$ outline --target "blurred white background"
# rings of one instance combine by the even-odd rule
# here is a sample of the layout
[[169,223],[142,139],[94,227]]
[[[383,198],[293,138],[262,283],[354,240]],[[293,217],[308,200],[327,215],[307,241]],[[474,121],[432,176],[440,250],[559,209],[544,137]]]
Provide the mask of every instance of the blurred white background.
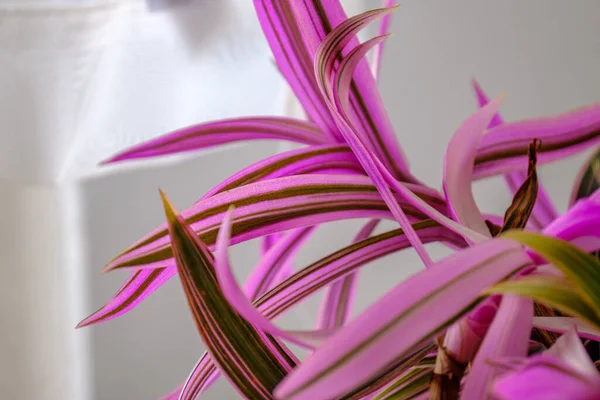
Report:
[[[156,399],[183,381],[203,350],[178,281],[174,279],[127,316],[76,332],[73,325],[110,299],[127,274],[98,272],[108,260],[164,220],[156,188],[162,188],[180,210],[190,205],[224,177],[282,148],[274,142],[255,142],[158,162],[99,169],[95,163],[120,149],[144,139],[197,122],[234,116],[285,113],[286,87],[276,70],[249,0],[216,0],[0,1],[0,180],[0,222],[2,275],[0,297],[0,399],[134,400]],[[406,0],[393,17],[392,36],[386,43],[380,86],[389,113],[416,175],[438,188],[445,145],[462,120],[476,109],[469,83],[475,76],[492,97],[507,92],[501,111],[507,120],[536,117],[565,111],[600,100],[600,2],[596,0],[561,1],[557,0],[454,0]],[[361,277],[356,313],[404,277],[420,268],[415,255],[390,256],[366,268]],[[297,268],[349,242],[357,222],[343,222],[322,229],[299,254]],[[542,169],[542,178],[562,211],[566,207],[571,181],[584,155]],[[475,190],[482,210],[502,213],[511,199],[500,179],[478,183]],[[290,311],[280,322],[286,326],[312,327],[318,302],[317,297]],[[241,280],[258,257],[257,243],[245,243],[232,249],[233,263]],[[206,396],[210,399],[237,399],[237,395],[222,378]],[[379,0],[347,0],[349,14],[381,5]]]

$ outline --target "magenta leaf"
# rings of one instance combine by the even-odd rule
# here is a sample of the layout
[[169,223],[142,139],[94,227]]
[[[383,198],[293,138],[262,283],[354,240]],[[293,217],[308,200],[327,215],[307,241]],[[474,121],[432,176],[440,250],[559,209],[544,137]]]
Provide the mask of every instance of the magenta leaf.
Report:
[[180,216],[177,215],[163,194],[163,200],[179,276],[199,333],[211,356],[222,372],[244,397],[251,398],[272,398],[271,394],[274,387],[289,371],[297,363],[295,357],[274,339],[258,331],[237,314],[225,299],[217,281],[212,254]]
[[[403,358],[413,346],[429,341],[481,301],[480,293],[486,287],[502,280],[529,264],[529,260],[518,245],[495,239],[480,244],[445,258],[434,266],[421,272],[398,285],[358,317],[340,330],[291,373],[276,389],[275,394],[280,399],[338,398],[363,382],[371,379],[392,363]],[[436,310],[430,314],[425,310]]]
[[[210,247],[214,245],[219,224],[229,205],[235,205],[237,210],[232,229],[232,244],[260,237],[264,235],[341,219],[354,218],[391,218],[389,211],[376,189],[368,178],[359,176],[327,175],[303,175],[258,182],[224,192],[199,202],[181,213],[182,215],[203,241]],[[146,236],[116,258],[107,266],[106,270],[121,268],[156,268],[172,266],[171,252],[165,224]],[[425,216],[396,196],[393,201],[404,205],[406,213],[417,220]],[[431,196],[426,191],[419,194],[443,211],[444,205],[440,199]],[[422,187],[411,186],[412,190],[419,193]]]
[[308,115],[319,127],[329,141],[339,141],[340,138],[337,127],[328,111],[321,93],[315,80],[313,72],[313,55],[303,35],[303,27],[296,14],[296,4],[288,1],[270,0],[254,0],[255,9],[262,28],[273,53],[278,67],[299,100]]
[[[531,217],[531,222],[539,229],[544,228],[559,215],[549,195],[541,183],[538,188],[537,200],[535,204]],[[522,184],[527,180],[528,174],[523,171],[518,171],[514,172],[510,172],[504,175],[506,181],[513,196],[517,193]],[[473,86],[480,108],[489,103],[489,99],[478,83],[474,79]],[[498,112],[489,124],[489,129],[503,124],[504,122]]]
[[491,398],[491,386],[501,370],[488,362],[491,360],[506,357],[526,357],[532,327],[533,303],[531,299],[506,294],[502,299],[495,317],[471,365],[461,397],[467,399],[479,399],[483,400]]
[[306,144],[325,144],[327,140],[313,123],[282,117],[248,117],[211,122],[184,128],[158,137],[132,147],[118,154],[103,162],[108,163],[134,159],[148,158],[196,150],[234,142],[259,139],[286,140]]
[[475,162],[474,179],[478,179],[512,171],[525,170],[527,166],[527,146],[535,139],[540,139],[542,143],[538,151],[539,165],[562,159],[598,144],[600,140],[600,102],[581,109],[562,114],[554,117],[543,118],[506,123],[489,130],[480,143]]

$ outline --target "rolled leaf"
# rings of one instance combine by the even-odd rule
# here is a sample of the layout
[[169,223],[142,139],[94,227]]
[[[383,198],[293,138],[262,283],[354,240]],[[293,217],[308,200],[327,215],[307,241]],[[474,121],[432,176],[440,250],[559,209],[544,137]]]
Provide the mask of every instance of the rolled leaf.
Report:
[[600,102],[584,108],[553,117],[506,123],[489,130],[480,143],[475,162],[474,179],[479,179],[501,173],[526,169],[527,163],[527,146],[534,139],[540,139],[542,143],[538,151],[538,159],[540,165],[564,158],[596,145],[600,142]]
[[132,147],[118,154],[103,162],[104,164],[127,160],[147,158],[192,151],[224,144],[241,141],[261,139],[284,140],[305,144],[323,144],[327,142],[325,137],[313,123],[282,117],[247,117],[206,123],[185,128],[160,136]]
[[[337,398],[375,376],[396,360],[402,359],[413,346],[430,340],[444,331],[451,324],[479,303],[482,289],[506,278],[531,262],[518,245],[503,240],[490,240],[447,257],[434,266],[419,273],[398,285],[358,317],[337,332],[289,375],[276,389],[275,394],[281,399]],[[428,314],[427,310],[436,310]]]
[[[549,195],[541,183],[539,184],[537,197],[531,217],[532,224],[539,229],[544,228],[559,215]],[[513,198],[520,188],[527,179],[528,173],[521,171],[510,172],[504,175],[506,181],[513,196]],[[473,80],[473,88],[477,98],[479,106],[482,107],[489,103],[489,99],[477,81]],[[505,123],[498,112],[492,119],[488,127],[493,128]]]
[[[359,60],[354,70],[351,88],[349,92],[349,106],[348,113],[350,119],[356,127],[358,136],[363,140],[365,145],[374,153],[391,172],[395,178],[409,182],[417,182],[410,172],[407,160],[401,149],[377,88],[375,80],[366,60]],[[370,11],[348,19],[339,0],[300,0],[293,3],[308,44],[312,50],[315,61],[315,72],[318,67],[320,50],[329,44],[323,44],[341,34],[344,29],[339,27],[350,24],[347,21],[360,19],[366,16],[371,21],[363,22],[363,26],[380,17],[384,17],[397,7],[387,8]],[[339,57],[345,57],[359,44],[355,36],[357,30],[343,35],[343,42],[337,48]],[[322,92],[324,87],[319,83]],[[325,97],[328,93],[324,91]]]
[[271,393],[274,387],[296,364],[294,357],[275,340],[258,331],[237,314],[225,299],[216,279],[212,255],[208,249],[197,237],[193,231],[175,211],[163,194],[163,200],[178,271],[193,316],[199,333],[211,356],[222,372],[243,396],[250,398],[273,398]]
[[536,148],[539,144],[539,141],[535,140],[529,145],[529,164],[527,176],[522,184],[515,193],[513,200],[506,212],[504,218],[504,223],[500,231],[501,232],[511,229],[524,229],[534,209],[538,193],[538,181],[536,169],[537,158],[536,155]]

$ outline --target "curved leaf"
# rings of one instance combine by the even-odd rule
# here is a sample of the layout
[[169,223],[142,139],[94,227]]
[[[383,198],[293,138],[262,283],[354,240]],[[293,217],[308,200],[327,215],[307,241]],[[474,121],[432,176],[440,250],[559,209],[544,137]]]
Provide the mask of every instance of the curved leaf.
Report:
[[222,372],[238,390],[243,395],[249,398],[273,398],[271,393],[274,387],[296,364],[296,360],[291,353],[275,340],[258,331],[237,314],[229,304],[220,289],[215,273],[212,254],[180,216],[177,215],[162,192],[162,195],[179,275],[199,333],[211,356]]
[[[538,188],[537,200],[535,203],[530,220],[538,229],[545,227],[559,215],[549,195],[541,183]],[[528,173],[521,171],[510,172],[504,175],[506,181],[513,196],[514,197],[528,177]],[[489,99],[477,81],[473,80],[472,83],[480,108],[489,103]],[[492,119],[488,127],[493,128],[504,123],[501,116],[497,113]]]
[[538,157],[540,165],[561,159],[596,145],[600,142],[600,102],[584,108],[553,117],[544,118],[507,123],[493,128],[483,137],[478,150],[475,162],[474,179],[478,179],[502,173],[525,169],[527,165],[527,146],[534,139],[540,139],[542,143],[538,152]]
[[[271,285],[275,285],[281,282],[281,275],[277,272],[288,266],[289,261],[295,254],[299,248],[310,235],[313,231],[313,227],[300,229],[290,233],[276,243],[266,252],[265,257],[271,261],[265,268],[253,269],[250,275],[246,280],[242,289],[245,296],[254,301],[260,296],[265,293]],[[220,372],[215,366],[208,353],[204,353],[184,383],[168,395],[164,400],[194,400],[201,392],[205,390],[220,376]]]
[[[232,243],[234,244],[269,234],[305,226],[309,226],[340,219],[373,217],[378,218],[390,218],[389,211],[376,189],[367,177],[335,175],[306,175],[281,178],[258,182],[224,192],[199,202],[181,213],[182,215],[199,236],[209,247],[214,245],[218,228],[224,214],[231,204],[236,206],[237,211],[232,228]],[[149,234],[109,263],[105,270],[129,267],[142,268],[158,268],[172,266],[171,249],[164,224]],[[417,220],[425,217],[397,196],[392,201],[402,204],[406,213]],[[443,210],[443,202],[425,192],[419,194]],[[411,188],[417,192],[421,192],[421,187],[415,186]]]
[[[481,290],[502,280],[529,264],[529,260],[519,246],[510,242],[496,239],[481,243],[445,258],[434,266],[415,275],[398,285],[358,317],[342,328],[285,378],[275,391],[276,396],[281,399],[337,398],[355,387],[377,375],[389,364],[404,357],[413,346],[430,340],[444,331],[451,324],[479,303]],[[427,310],[436,310],[428,314]]]
[[[225,215],[218,235],[215,255],[216,273],[222,292],[229,304],[244,318],[253,326],[265,332],[282,338],[302,346],[309,348],[313,348],[320,343],[332,333],[328,330],[308,331],[298,331],[290,332],[280,329],[270,322],[268,318],[255,308],[251,303],[238,285],[232,271],[228,258],[228,252],[231,229],[231,222],[234,209],[232,207]],[[276,257],[270,258],[263,258],[254,271],[259,271],[270,268]]]
[[154,157],[196,150],[239,141],[262,139],[287,140],[304,144],[326,144],[326,139],[313,123],[282,117],[246,117],[205,123],[184,128],[155,138],[132,147],[118,154],[103,162],[105,164],[128,160]]
[[478,208],[472,193],[472,184],[473,164],[480,139],[484,131],[497,111],[502,99],[500,98],[481,108],[461,125],[452,138],[447,149],[444,160],[444,172],[443,187],[450,213],[454,219],[474,230],[489,237],[490,235],[481,213]]
[[[410,172],[407,160],[401,149],[377,88],[375,80],[367,62],[361,58],[354,68],[352,83],[349,92],[349,99],[348,116],[356,127],[356,133],[364,143],[395,177],[403,181],[416,183],[417,181]],[[342,33],[349,24],[348,22],[366,18],[370,21],[362,22],[363,26],[393,11],[396,7],[373,10],[348,19],[339,0],[299,0],[293,2],[297,16],[302,26],[307,41],[314,53],[315,65],[315,72],[319,67],[320,53],[327,42],[336,37],[343,37],[343,42],[336,46],[334,59],[346,57],[359,43],[355,36],[358,28],[353,32]],[[330,95],[324,88],[317,75],[317,81],[326,99]]]
[[323,173],[328,170],[341,169],[353,171],[357,174],[364,174],[361,166],[349,147],[344,145],[314,145],[309,147],[292,150],[269,157],[245,168],[225,180],[205,194],[200,200],[204,200],[219,193],[255,182],[289,176],[313,173]]
[[275,58],[278,68],[292,89],[308,115],[320,128],[329,141],[340,141],[338,129],[327,109],[322,95],[316,83],[313,71],[313,55],[310,48],[305,40],[301,23],[296,14],[294,2],[274,0],[254,0],[255,9],[261,26]]

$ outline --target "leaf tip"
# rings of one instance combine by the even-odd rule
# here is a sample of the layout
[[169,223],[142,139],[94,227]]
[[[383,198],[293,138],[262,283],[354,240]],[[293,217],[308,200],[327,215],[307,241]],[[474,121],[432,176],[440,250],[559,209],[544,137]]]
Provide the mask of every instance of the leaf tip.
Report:
[[170,201],[165,194],[160,188],[159,191],[163,205],[164,210],[168,221],[172,223],[172,222],[176,221],[177,217],[177,213]]

